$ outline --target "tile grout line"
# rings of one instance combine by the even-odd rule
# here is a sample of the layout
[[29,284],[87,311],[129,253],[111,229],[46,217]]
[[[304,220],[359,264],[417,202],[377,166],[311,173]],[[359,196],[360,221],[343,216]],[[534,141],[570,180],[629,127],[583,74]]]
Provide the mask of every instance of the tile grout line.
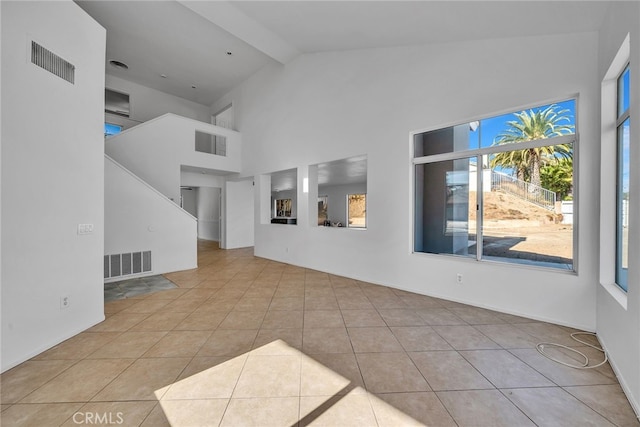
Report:
[[[252,291],[257,291],[256,283],[261,274],[268,271],[277,271],[279,275],[278,283],[269,298],[269,303],[267,307],[267,314],[274,300],[286,272],[290,271],[294,273],[293,277],[299,277],[298,274],[302,272],[302,279],[287,279],[289,283],[301,280],[303,289],[302,302],[302,318],[301,345],[299,362],[300,374],[298,384],[298,421],[296,424],[300,423],[302,412],[302,387],[303,379],[302,362],[304,342],[305,313],[312,310],[307,303],[307,291],[318,291],[320,296],[324,290],[330,289],[332,297],[336,301],[342,322],[347,334],[346,335],[349,340],[351,352],[346,354],[351,354],[355,361],[355,366],[363,385],[368,398],[369,405],[374,417],[376,423],[380,424],[372,400],[376,395],[367,389],[359,362],[355,350],[353,341],[345,320],[344,310],[339,301],[338,294],[343,295],[344,300],[348,300],[353,297],[360,298],[348,291],[335,293],[339,289],[348,289],[352,287],[348,286],[340,286],[339,278],[334,281],[331,274],[318,272],[318,274],[313,270],[286,265],[281,263],[268,261],[264,262],[252,262],[257,258],[253,256],[249,256],[247,251],[235,252],[228,257],[226,253],[217,260],[212,257],[208,257],[201,267],[206,268],[199,276],[195,271],[197,277],[204,277],[195,285],[184,289],[188,289],[188,291],[199,288],[199,285],[208,280],[217,280],[208,278],[213,278],[215,273],[214,268],[220,270],[225,269],[225,278],[233,270],[233,275],[229,278],[224,280],[223,285],[215,289],[206,300],[215,300],[217,294],[224,289],[238,291],[243,290],[242,295],[238,298],[233,298],[233,304],[229,310],[225,310],[225,314],[223,318],[220,322],[210,329],[206,329],[207,333],[207,338],[198,347],[188,360],[186,364],[177,375],[176,379],[180,377],[194,360],[210,338],[219,328],[219,326],[234,309],[242,298]],[[371,295],[375,296],[375,292],[379,289],[391,290],[395,298],[399,298],[399,300],[404,306],[403,310],[407,310],[424,321],[425,325],[420,325],[431,329],[439,337],[450,346],[450,343],[425,319],[421,315],[417,313],[419,309],[410,305],[402,298],[403,294],[395,293],[394,289],[382,286],[362,284],[357,281],[353,281],[355,287],[364,297],[367,302],[371,307],[366,310],[373,309],[377,316],[381,318],[386,331],[390,332],[392,337],[400,343],[402,354],[409,358],[413,367],[418,371],[429,387],[439,403],[454,423],[457,423],[450,410],[445,406],[441,397],[440,392],[457,391],[455,390],[444,390],[434,391],[426,376],[418,367],[416,363],[398,337],[394,332],[389,322],[393,324],[399,323],[398,328],[409,327],[401,322],[396,322],[391,319],[387,320],[382,316],[380,311],[395,310],[402,310],[397,308],[383,308],[387,305],[393,305],[393,301],[385,301],[380,291],[380,298],[375,297],[376,303],[374,304],[371,299]],[[115,335],[110,341],[106,342],[100,347],[77,359],[68,359],[73,362],[65,369],[21,398],[23,400],[34,392],[57,378],[65,372],[85,360],[108,360],[99,358],[93,359],[89,358],[123,335],[131,330],[154,314],[173,312],[172,310],[168,310],[164,307],[180,299],[182,295],[179,295],[163,307],[158,308],[151,312],[136,323],[123,329],[111,330],[118,325],[109,326],[110,329],[94,331],[84,331],[89,334],[112,333]],[[518,350],[531,350],[531,347],[516,348],[512,348],[507,344],[504,345],[498,344],[498,349],[490,349],[487,351],[505,351],[509,355],[516,358],[520,362],[550,382],[554,386],[524,387],[512,387],[509,389],[536,390],[534,389],[550,388],[561,389],[568,395],[603,418],[610,421],[608,417],[598,411],[568,391],[567,388],[572,386],[560,386],[557,382],[552,380],[515,353]],[[119,378],[131,368],[132,364],[139,360],[144,359],[144,355],[169,333],[174,332],[192,332],[192,329],[179,330],[175,329],[185,320],[183,319],[179,322],[171,326],[167,326],[166,330],[163,329],[164,335],[156,343],[152,345],[141,355],[131,358],[133,361],[110,381],[100,390],[86,402],[70,402],[80,405],[79,408],[81,409],[93,403],[101,404],[104,403],[111,403],[116,404],[124,402],[137,402],[140,400],[125,400],[98,402],[91,402],[92,399]],[[465,350],[459,350],[451,346],[452,350],[441,350],[455,352],[457,356],[473,367],[476,373],[480,374],[480,377],[485,379],[493,388],[482,390],[498,390],[501,396],[523,413],[527,419],[532,420],[526,413],[505,394],[508,389],[500,389],[484,375],[462,354]],[[246,356],[239,374],[236,378],[234,386],[230,396],[220,418],[220,424],[222,423],[231,403],[234,393],[242,374],[245,370],[249,356]],[[492,342],[495,342],[478,327],[484,325],[491,325],[494,323],[482,323],[482,317],[472,319],[465,317],[472,322],[462,320],[465,326],[470,326],[477,332]],[[606,372],[598,370],[593,372],[599,375],[596,379],[602,379],[596,384],[591,384],[583,386],[577,385],[579,387],[597,386],[601,383],[608,385],[618,384],[615,379],[611,379]],[[251,343],[251,347],[252,351],[257,342],[258,336],[263,329],[266,314],[264,314],[261,320],[256,333]],[[147,414],[142,418],[141,424],[150,418],[156,409],[162,406],[160,402],[162,398],[161,396]],[[522,329],[509,321],[500,318],[502,324],[510,326],[537,340],[537,337],[526,332],[526,329]],[[250,280],[251,284],[241,281],[237,283],[233,283],[233,278],[243,274],[247,273],[246,277],[253,275],[253,279],[242,279],[245,280]],[[142,298],[131,298],[134,304],[138,304],[144,301],[151,301],[152,293]],[[3,412],[20,403],[13,402],[8,404],[3,404]],[[441,305],[437,308],[445,310],[446,313],[455,314],[450,308],[444,305]],[[197,311],[201,304],[199,306],[190,311],[178,311],[187,313],[185,319]],[[192,283],[196,279],[191,279],[189,275],[185,275],[180,279]],[[130,306],[126,306],[118,311],[111,314],[107,319],[125,310]],[[43,403],[25,403],[25,405],[43,405],[54,402],[45,402]],[[168,386],[163,397],[170,390],[173,383]],[[410,391],[404,390],[390,393],[406,393]],[[533,320],[527,323],[544,324]],[[385,352],[374,351],[373,354],[380,354]],[[534,411],[533,415],[537,417],[538,413]],[[320,305],[320,310],[327,310]],[[471,391],[471,389],[461,389],[464,391]],[[161,355],[156,358],[162,358],[165,356]],[[51,359],[54,360],[68,360],[66,359]],[[117,323],[112,321],[109,325]],[[140,402],[153,402],[143,400]],[[439,326],[451,326],[449,325],[436,325]],[[540,327],[540,332],[545,328]],[[325,281],[325,275],[329,280]],[[253,313],[256,310],[248,310]],[[475,351],[473,348],[468,351]],[[330,359],[331,354],[327,353]],[[179,304],[176,304],[179,310]],[[550,333],[554,332],[553,328]],[[70,420],[67,417],[66,421]],[[351,375],[346,378],[349,379]]]

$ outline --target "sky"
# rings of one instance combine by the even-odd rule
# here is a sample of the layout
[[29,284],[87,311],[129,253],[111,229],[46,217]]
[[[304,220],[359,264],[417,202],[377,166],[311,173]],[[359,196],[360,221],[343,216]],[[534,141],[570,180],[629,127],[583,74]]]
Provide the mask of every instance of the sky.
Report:
[[122,127],[120,126],[108,123],[105,123],[105,128],[104,132],[105,136],[114,135],[119,133],[122,131]]
[[[524,110],[519,110],[514,112],[488,118],[481,120],[479,126],[476,131],[469,132],[469,149],[483,148],[492,146],[500,134],[508,128],[507,122],[517,120],[515,113],[519,113]],[[575,99],[565,101],[555,103],[557,106],[556,111],[568,110],[565,115],[570,119],[562,123],[575,126]],[[528,109],[525,111],[532,111],[536,112],[544,109],[553,104],[546,104],[544,105]],[[496,170],[509,174],[513,172],[512,168],[496,167]]]
[[[511,113],[505,114],[484,119],[479,121],[479,125],[475,131],[469,132],[469,149],[483,148],[492,146],[500,134],[508,128],[507,122],[517,120],[515,113],[519,113],[523,110],[519,110]],[[623,192],[629,192],[629,173],[630,169],[629,148],[629,118],[621,126],[621,130],[619,136],[619,167],[621,182],[621,187]],[[629,108],[630,102],[630,72],[628,68],[621,75],[618,80],[618,116],[622,115]],[[562,123],[573,125],[575,133],[576,109],[576,103],[575,99],[572,99],[555,103],[557,107],[556,111],[567,110],[568,121]],[[535,112],[547,108],[550,104],[540,106],[529,109]],[[501,169],[507,174],[513,171],[505,169]]]
[[[523,110],[520,110],[515,112],[489,118],[480,121],[479,129],[475,132],[470,132],[470,149],[478,148],[478,135],[481,135],[480,148],[491,146],[500,133],[509,127],[506,122],[516,120],[515,113],[519,113]],[[575,126],[575,99],[565,101],[556,103],[558,111],[568,109],[569,122],[562,122]],[[530,109],[526,111],[532,110],[536,112],[547,107],[552,104],[548,104]]]
[[629,108],[630,96],[630,72],[628,67],[619,78],[618,83],[618,91],[619,89],[618,98],[619,101],[618,110],[619,108],[618,115],[625,111]]
[[[629,147],[630,137],[630,120],[628,117],[621,126],[622,130],[619,136],[620,140],[619,162],[621,163],[621,189],[623,193],[629,193],[630,167]],[[629,109],[630,97],[630,72],[628,66],[621,76],[618,81],[618,118]]]

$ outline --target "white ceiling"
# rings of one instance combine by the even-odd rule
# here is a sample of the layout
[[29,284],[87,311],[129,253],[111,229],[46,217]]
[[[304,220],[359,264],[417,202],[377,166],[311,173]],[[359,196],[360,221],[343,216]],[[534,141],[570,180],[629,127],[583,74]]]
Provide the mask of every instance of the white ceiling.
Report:
[[[107,29],[106,73],[205,105],[209,105],[266,64],[275,60],[175,1],[88,1],[76,1],[86,12]],[[129,70],[116,69],[107,63],[111,60],[117,60],[129,65]],[[227,55],[227,51],[233,52],[231,56]],[[168,77],[162,78],[162,73]]]
[[356,49],[536,35],[595,31],[601,26],[609,1],[279,1],[111,1],[77,0],[78,4],[107,29],[107,61],[114,59],[129,64],[129,70],[119,70],[107,65],[107,73],[206,105],[210,104],[268,63],[287,63],[300,54],[324,51]]
[[234,1],[234,6],[291,44],[301,52],[311,52],[411,45],[478,39],[485,39],[546,34],[592,31],[600,28],[608,2],[578,2],[556,1],[284,1]]

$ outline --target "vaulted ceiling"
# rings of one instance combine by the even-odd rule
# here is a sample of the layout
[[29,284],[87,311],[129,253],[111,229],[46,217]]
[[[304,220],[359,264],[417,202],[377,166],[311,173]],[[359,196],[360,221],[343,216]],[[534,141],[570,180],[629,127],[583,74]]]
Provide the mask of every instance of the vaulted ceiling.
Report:
[[[360,49],[484,39],[596,31],[603,21],[609,2],[605,1],[113,1],[77,0],[78,5],[107,29],[107,73],[149,87],[206,105],[210,104],[264,66],[270,63],[286,64],[302,54],[326,51]],[[112,59],[129,65],[127,71],[108,65]]]

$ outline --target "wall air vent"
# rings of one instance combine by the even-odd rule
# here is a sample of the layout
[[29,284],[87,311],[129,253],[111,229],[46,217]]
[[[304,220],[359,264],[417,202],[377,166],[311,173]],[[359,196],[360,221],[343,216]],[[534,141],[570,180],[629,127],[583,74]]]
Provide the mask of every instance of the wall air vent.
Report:
[[131,275],[148,272],[152,272],[151,257],[151,251],[143,251],[139,252],[136,252],[120,254],[104,255],[104,279]]
[[75,66],[32,40],[31,45],[31,62],[36,65],[67,81],[72,84],[74,84],[75,72]]

